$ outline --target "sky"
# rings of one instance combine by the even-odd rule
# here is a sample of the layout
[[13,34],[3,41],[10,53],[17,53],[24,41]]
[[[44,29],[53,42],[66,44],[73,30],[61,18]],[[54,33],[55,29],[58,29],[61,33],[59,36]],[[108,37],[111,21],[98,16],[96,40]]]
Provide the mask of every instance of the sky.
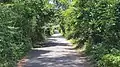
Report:
[[53,0],[49,0],[50,5],[51,4],[55,4],[53,2]]

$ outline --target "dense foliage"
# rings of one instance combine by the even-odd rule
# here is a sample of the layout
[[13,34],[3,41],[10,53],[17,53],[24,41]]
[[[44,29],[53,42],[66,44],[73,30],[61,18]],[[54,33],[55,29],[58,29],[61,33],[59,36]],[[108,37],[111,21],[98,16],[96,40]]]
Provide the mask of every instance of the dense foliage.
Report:
[[[85,53],[88,55],[95,65],[95,67],[120,67],[120,48],[119,50],[120,44],[120,1],[118,0],[52,0],[50,5],[49,2],[51,1],[46,0],[1,0],[0,2],[2,2],[0,5],[0,67],[15,67],[16,62],[30,50],[30,48],[35,46],[35,44],[39,44],[45,40],[45,38],[53,33],[53,29],[59,26],[60,26],[60,30],[67,39],[71,39],[76,43],[78,44],[77,47],[81,47],[85,45],[86,49]],[[52,25],[54,24],[55,26]]]
[[[55,20],[51,18],[54,17],[54,10],[53,10],[48,7],[53,7],[46,2],[48,1],[38,0],[33,0],[17,1],[15,0],[9,4],[3,3],[0,4],[0,67],[16,67],[15,65],[18,60],[22,57],[30,50],[33,45],[34,48],[34,44],[39,43],[37,42],[42,42],[45,38],[46,36],[50,35],[51,23]],[[45,4],[47,3],[47,5]]]
[[90,54],[90,58],[95,61],[96,66],[103,67],[120,67],[120,48],[119,50],[120,44],[120,20],[119,22],[120,14],[120,2],[117,0],[74,0],[69,7],[69,8],[64,11],[61,11],[61,19],[60,26],[65,37],[68,37],[66,38],[76,40],[76,42],[78,45],[78,47],[85,45],[87,46],[85,51],[89,56]]

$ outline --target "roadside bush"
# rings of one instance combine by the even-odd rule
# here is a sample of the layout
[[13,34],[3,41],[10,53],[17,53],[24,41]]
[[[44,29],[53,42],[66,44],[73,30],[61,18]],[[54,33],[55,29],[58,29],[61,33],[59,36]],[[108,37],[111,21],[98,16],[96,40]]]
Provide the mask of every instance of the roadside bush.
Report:
[[101,60],[100,62],[99,60],[99,67],[120,67],[120,55],[106,54],[108,55],[104,55]]
[[49,31],[50,31],[48,23],[52,23],[52,18],[54,15],[54,10],[46,8],[45,9],[45,5],[44,1],[40,0],[28,0],[24,1],[19,1],[14,3],[8,4],[0,4],[0,67],[16,67],[16,64],[19,60],[22,57],[36,44],[44,41],[46,36],[51,34],[50,33]]
[[[62,17],[65,18],[60,20],[63,22],[60,22],[61,26],[65,27],[60,29],[62,30],[65,29],[63,34],[69,39],[76,39],[78,46],[81,46],[81,44],[87,45],[85,53],[86,52],[89,56],[90,54],[91,59],[96,62],[93,64],[99,65],[99,61],[103,62],[104,64],[104,61],[106,62],[105,66],[106,64],[107,66],[107,61],[104,60],[107,60],[109,59],[104,59],[102,58],[107,54],[113,54],[114,52],[112,50],[113,48],[119,51],[120,43],[120,27],[119,18],[120,11],[119,4],[120,2],[117,0],[75,0],[69,7],[69,8],[62,12]],[[119,67],[118,60],[114,59],[114,61],[118,61],[113,63],[111,62],[113,61],[109,61],[110,64],[111,64],[111,67],[115,67],[114,66],[115,63],[115,66]],[[112,56],[113,55],[108,56],[111,58]],[[106,67],[101,65],[100,67]],[[109,66],[107,67],[110,67],[110,65]],[[119,55],[118,56],[119,58]]]
[[31,43],[30,39],[23,34],[24,31],[19,28],[21,27],[17,26],[16,27],[17,21],[17,20],[19,17],[19,15],[18,14],[13,12],[11,8],[8,8],[11,6],[3,5],[5,6],[0,6],[0,11],[1,9],[0,14],[0,20],[1,18],[0,23],[0,29],[1,27],[0,32],[0,67],[12,67],[10,66],[14,67],[15,66],[15,62],[27,52],[28,52],[28,49],[29,51],[31,47]]

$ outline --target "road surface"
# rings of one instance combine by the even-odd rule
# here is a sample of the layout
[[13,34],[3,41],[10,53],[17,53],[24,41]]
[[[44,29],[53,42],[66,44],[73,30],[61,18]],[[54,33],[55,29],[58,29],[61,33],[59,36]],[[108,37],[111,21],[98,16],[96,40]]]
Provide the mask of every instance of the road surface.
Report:
[[21,63],[20,61],[21,64],[22,65],[17,67],[90,67],[88,62],[86,61],[86,57],[81,55],[78,53],[76,51],[71,45],[70,47],[71,42],[70,44],[64,37],[63,38],[61,34],[58,33],[53,35],[49,38],[48,39],[48,40],[44,47],[40,48],[33,48],[31,52],[29,52],[28,56],[23,59]]

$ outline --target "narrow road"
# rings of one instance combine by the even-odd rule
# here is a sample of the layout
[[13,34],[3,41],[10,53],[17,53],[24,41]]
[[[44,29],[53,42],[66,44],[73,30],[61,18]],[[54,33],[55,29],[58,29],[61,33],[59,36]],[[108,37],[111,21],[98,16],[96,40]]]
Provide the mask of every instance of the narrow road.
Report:
[[23,59],[24,62],[22,62],[23,64],[23,66],[18,66],[21,67],[90,67],[86,60],[86,57],[83,56],[76,52],[76,50],[75,50],[71,47],[69,42],[63,37],[62,38],[61,34],[55,34],[49,38],[48,37],[48,41],[43,48],[36,48],[32,49],[32,51],[27,55],[29,56]]

